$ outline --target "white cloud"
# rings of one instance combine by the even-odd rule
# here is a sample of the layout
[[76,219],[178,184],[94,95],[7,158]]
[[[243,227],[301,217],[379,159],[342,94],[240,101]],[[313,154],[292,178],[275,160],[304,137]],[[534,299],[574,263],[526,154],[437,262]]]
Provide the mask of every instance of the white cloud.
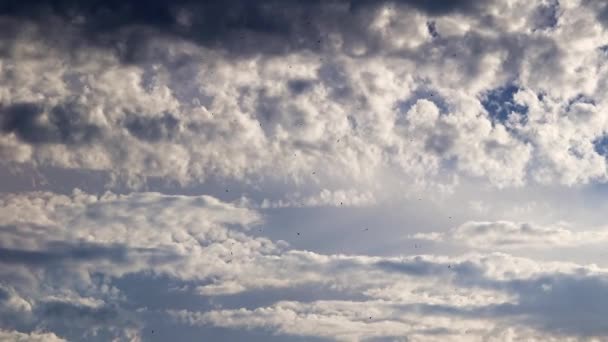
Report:
[[[356,28],[370,40],[364,40],[320,17],[318,23],[330,32],[319,56],[306,49],[278,55],[233,58],[231,54],[182,40],[151,36],[133,49],[142,56],[138,63],[126,64],[110,50],[89,45],[68,54],[70,41],[52,45],[36,23],[23,21],[24,33],[16,37],[9,47],[10,57],[2,64],[0,98],[4,107],[29,101],[43,106],[39,123],[32,122],[20,127],[8,127],[0,139],[0,151],[15,151],[2,160],[107,171],[130,186],[145,185],[147,177],[161,177],[188,185],[214,177],[251,181],[261,178],[305,184],[322,182],[336,190],[355,182],[375,189],[385,172],[396,172],[397,177],[415,180],[408,185],[442,183],[441,173],[485,178],[500,187],[533,183],[578,184],[606,178],[606,161],[594,150],[592,142],[607,130],[601,99],[605,59],[599,50],[606,36],[592,8],[561,4],[554,13],[558,18],[556,27],[534,30],[539,4],[550,10],[552,5],[520,1],[508,4],[493,2],[475,9],[494,17],[493,21],[483,21],[484,16],[452,15],[432,18],[439,38],[433,38],[427,31],[428,16],[401,6],[382,7],[354,18],[370,24]],[[528,107],[526,124],[514,124],[508,130],[499,122],[492,123],[482,105],[480,95],[511,82],[521,88],[514,100]],[[67,125],[57,138],[36,142],[30,133],[53,129],[43,121],[58,105],[74,109],[76,117],[67,117]],[[91,143],[69,143],[74,139],[82,139],[87,124],[100,130]],[[78,30],[56,22],[56,32],[79,39]],[[569,103],[580,93],[594,100],[593,104]],[[364,42],[367,53],[353,56],[349,51]],[[328,6],[327,10],[346,17],[346,8]],[[168,112],[176,125],[164,121]],[[411,103],[411,108],[400,108],[401,103]]]
[[264,199],[259,207],[263,209],[270,208],[301,207],[320,207],[324,206],[339,207],[353,207],[374,205],[376,202],[374,195],[370,192],[361,193],[354,189],[346,190],[340,190],[332,191],[324,188],[321,192],[316,195],[310,196],[306,196],[296,193],[285,199],[273,200]]
[[480,249],[492,250],[499,249],[528,248],[541,248],[550,249],[558,247],[581,247],[586,245],[601,244],[608,240],[608,230],[604,229],[589,231],[575,231],[558,225],[552,226],[541,226],[529,223],[519,223],[507,221],[485,222],[479,222],[471,221],[458,226],[445,233],[432,232],[414,234],[412,238],[461,244]]
[[56,336],[55,334],[51,333],[37,333],[35,332],[27,334],[14,331],[8,331],[0,330],[0,339],[2,340],[19,342],[22,341],[34,342],[38,341],[43,342],[60,342],[65,340]]

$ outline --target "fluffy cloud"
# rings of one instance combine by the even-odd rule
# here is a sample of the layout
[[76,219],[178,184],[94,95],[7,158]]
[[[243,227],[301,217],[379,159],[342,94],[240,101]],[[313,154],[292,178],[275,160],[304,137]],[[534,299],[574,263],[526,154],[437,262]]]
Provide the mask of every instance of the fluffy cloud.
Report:
[[[5,162],[107,171],[130,186],[143,185],[150,176],[186,184],[201,182],[216,177],[251,182],[259,178],[320,187],[318,181],[336,190],[355,181],[375,189],[388,173],[397,179],[411,179],[409,187],[454,183],[454,176],[481,177],[498,186],[522,185],[528,182],[578,184],[606,178],[606,160],[597,144],[606,130],[601,97],[605,59],[601,49],[605,36],[592,8],[568,3],[492,2],[479,6],[464,2],[451,6],[410,1],[396,3],[340,2],[329,4],[270,3],[266,6],[231,2],[226,13],[248,17],[247,25],[218,14],[216,5],[182,2],[170,5],[158,0],[152,8],[168,11],[166,21],[157,21],[137,11],[129,1],[113,28],[96,25],[106,18],[87,6],[68,2],[60,6],[48,5],[53,30],[48,33],[39,16],[32,16],[19,5],[4,9],[3,25],[11,28],[2,51],[7,57],[0,68],[2,115],[1,151],[7,151]],[[495,105],[489,106],[488,94],[493,95]],[[518,106],[501,107],[510,100]],[[107,14],[119,8],[107,5]],[[16,21],[11,15],[28,18]]]

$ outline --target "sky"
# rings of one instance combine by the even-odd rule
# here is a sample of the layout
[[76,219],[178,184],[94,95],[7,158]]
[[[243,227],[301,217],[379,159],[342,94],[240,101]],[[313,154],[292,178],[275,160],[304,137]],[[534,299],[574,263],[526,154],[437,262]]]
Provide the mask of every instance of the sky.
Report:
[[608,221],[608,98],[608,3],[601,0],[392,0],[264,1],[124,0],[0,1],[0,340],[15,341],[533,341],[600,341],[608,339]]

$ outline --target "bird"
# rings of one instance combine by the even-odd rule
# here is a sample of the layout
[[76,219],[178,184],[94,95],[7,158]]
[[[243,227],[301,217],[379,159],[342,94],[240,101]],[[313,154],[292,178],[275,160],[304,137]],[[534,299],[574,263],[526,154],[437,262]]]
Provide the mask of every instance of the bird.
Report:
[[298,231],[297,233],[298,237],[300,234]]

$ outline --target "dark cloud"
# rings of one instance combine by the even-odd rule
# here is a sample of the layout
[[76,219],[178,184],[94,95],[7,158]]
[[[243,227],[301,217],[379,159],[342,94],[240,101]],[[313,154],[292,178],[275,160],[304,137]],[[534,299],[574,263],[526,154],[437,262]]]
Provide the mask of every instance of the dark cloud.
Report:
[[[59,17],[81,31],[89,43],[100,44],[116,48],[123,60],[127,62],[135,62],[145,57],[148,36],[162,34],[193,40],[207,46],[223,48],[238,53],[260,52],[279,53],[294,49],[305,48],[314,49],[318,46],[312,42],[321,35],[312,23],[315,13],[320,10],[319,2],[275,1],[256,2],[237,0],[220,1],[216,0],[206,1],[179,0],[175,1],[162,0],[142,1],[138,0],[80,1],[71,0],[49,1],[26,0],[22,2],[16,1],[3,2],[0,6],[0,13],[10,17],[25,18],[43,22],[52,16]],[[307,40],[289,39],[295,36],[309,36]]]
[[157,142],[163,140],[169,140],[175,137],[179,128],[179,120],[170,113],[166,113],[159,117],[148,117],[132,115],[128,115],[125,125],[130,134],[141,140],[152,142]]
[[437,30],[435,22],[431,21],[427,22],[427,29],[430,35],[434,38],[436,38],[440,36]]
[[[28,102],[23,102],[5,106],[0,108],[1,129],[6,133],[13,133],[21,140],[27,143],[34,144],[58,144],[77,145],[90,143],[101,136],[101,128],[92,124],[85,122],[78,106],[70,103],[58,105],[47,111],[42,105]],[[42,116],[46,114],[48,120],[42,120]]]
[[135,63],[147,58],[150,53],[149,38],[160,34],[187,39],[209,47],[222,49],[238,55],[263,53],[280,54],[304,49],[314,51],[320,51],[328,34],[339,32],[349,47],[353,41],[363,42],[373,48],[376,40],[368,32],[371,15],[379,6],[395,4],[424,12],[430,15],[445,15],[453,12],[474,13],[481,9],[480,2],[467,0],[440,1],[404,0],[391,1],[341,0],[329,2],[314,0],[307,1],[283,0],[250,1],[244,0],[214,0],[204,1],[182,0],[128,0],[88,1],[66,0],[50,1],[32,0],[16,1],[11,0],[0,3],[0,15],[16,19],[6,32],[13,32],[13,38],[19,31],[14,29],[15,24],[27,19],[51,28],[45,32],[52,32],[58,22],[50,19],[58,18],[81,34],[87,43],[114,48],[124,62]]
[[296,95],[302,94],[303,93],[307,91],[314,85],[314,81],[310,80],[300,79],[293,79],[295,80],[290,80],[288,83],[288,87],[291,92]]
[[42,266],[60,262],[72,261],[79,262],[104,259],[119,263],[125,263],[128,259],[128,251],[125,247],[119,246],[106,246],[91,244],[84,244],[74,245],[62,242],[56,242],[48,245],[46,249],[38,250],[15,249],[9,248],[0,248],[0,263],[11,264],[22,264],[34,266]]
[[71,320],[78,319],[85,319],[85,318],[93,320],[97,323],[102,323],[111,321],[116,314],[116,310],[109,307],[101,306],[103,307],[94,307],[76,304],[68,302],[58,301],[49,301],[42,304],[39,309],[43,315],[48,316],[55,317],[59,316],[63,318]]
[[483,2],[472,0],[402,0],[386,1],[362,0],[351,0],[351,3],[356,6],[371,6],[375,4],[386,3],[391,3],[399,5],[405,5],[416,9],[431,15],[444,15],[457,12],[458,13],[473,13],[479,10],[483,6]]
[[116,264],[125,264],[132,261],[134,257],[141,256],[146,257],[151,264],[159,264],[168,262],[174,260],[176,256],[174,254],[159,250],[143,248],[128,248],[125,246],[116,244],[110,245],[105,245],[90,243],[70,243],[59,241],[46,243],[43,247],[36,249],[24,249],[0,247],[0,264],[20,264],[30,266],[39,266],[43,267],[72,262],[85,262],[103,260],[109,261]]

